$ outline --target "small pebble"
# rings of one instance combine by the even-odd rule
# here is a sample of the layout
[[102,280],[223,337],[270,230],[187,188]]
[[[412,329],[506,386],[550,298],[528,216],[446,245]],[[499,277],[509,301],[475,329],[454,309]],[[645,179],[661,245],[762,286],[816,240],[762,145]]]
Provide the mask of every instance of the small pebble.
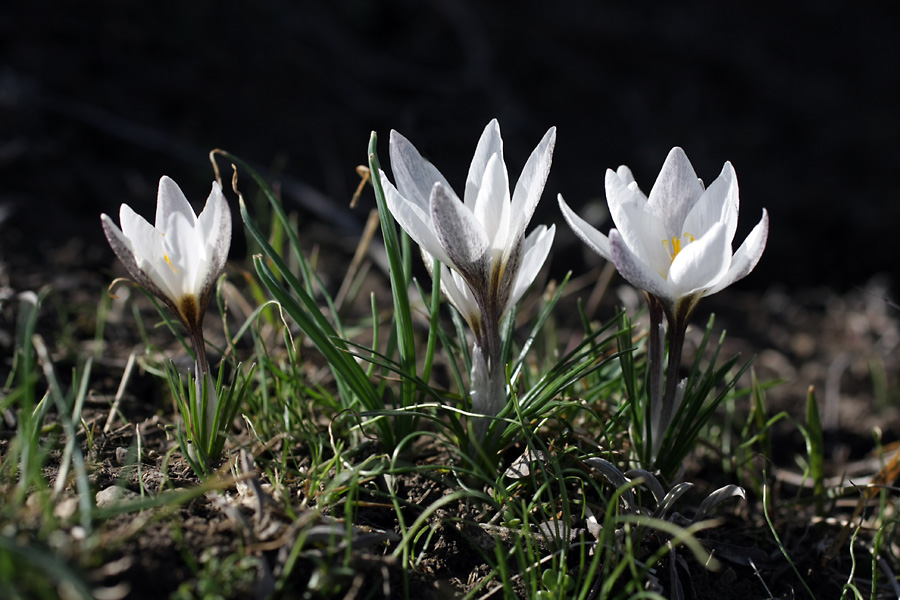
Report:
[[124,465],[128,464],[129,460],[129,453],[127,448],[123,447],[117,447],[115,451],[115,455],[116,461],[119,465]]
[[78,499],[74,497],[70,497],[58,502],[54,508],[54,515],[61,520],[65,520],[71,517],[76,511],[78,504]]
[[127,489],[117,486],[110,486],[96,494],[95,500],[98,508],[107,508],[137,499],[140,495]]

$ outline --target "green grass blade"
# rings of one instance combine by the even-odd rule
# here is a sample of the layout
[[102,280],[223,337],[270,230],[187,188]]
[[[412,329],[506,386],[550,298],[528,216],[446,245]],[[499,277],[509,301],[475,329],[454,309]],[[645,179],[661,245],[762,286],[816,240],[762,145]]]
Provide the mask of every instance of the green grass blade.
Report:
[[[406,375],[416,376],[416,353],[412,319],[408,294],[410,279],[410,253],[408,249],[404,252],[399,242],[393,218],[387,206],[380,175],[381,170],[377,154],[377,135],[373,132],[370,138],[368,150],[369,167],[381,224],[383,237],[391,271],[390,281],[394,304],[394,315],[396,326],[399,361]],[[401,406],[407,406],[415,403],[415,388],[404,378],[401,394]],[[414,424],[402,421],[398,423],[400,431],[405,432]]]
[[825,477],[824,468],[824,437],[816,399],[814,386],[809,386],[806,407],[806,430],[805,434],[809,467],[814,484],[814,492],[816,499],[817,515],[823,516],[824,510],[825,490],[824,481]]

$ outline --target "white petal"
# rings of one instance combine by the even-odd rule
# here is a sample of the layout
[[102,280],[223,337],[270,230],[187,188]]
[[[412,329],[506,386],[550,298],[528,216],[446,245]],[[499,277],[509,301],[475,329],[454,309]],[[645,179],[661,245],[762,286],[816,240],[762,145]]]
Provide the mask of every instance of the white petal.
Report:
[[585,244],[602,257],[607,260],[612,261],[612,256],[608,237],[590,225],[575,213],[565,202],[561,194],[558,194],[558,200],[561,212],[573,231]]
[[492,119],[484,129],[478,143],[468,172],[464,196],[465,205],[474,211],[474,205],[479,194],[479,190],[489,161],[493,155],[498,154],[505,173],[505,165],[503,157],[503,144],[497,119]]
[[[122,225],[122,233],[128,239],[132,249],[136,268],[143,273],[144,277],[153,282],[154,287],[164,293],[166,297],[173,298],[173,293],[169,279],[159,273],[162,267],[169,271],[169,267],[165,262],[165,236],[160,230],[150,225],[144,218],[137,214],[127,205],[123,204],[120,209],[120,221]],[[146,282],[141,280],[138,275],[132,272],[132,276],[142,285],[150,289]],[[177,211],[172,213],[182,215]]]
[[432,163],[424,159],[412,143],[399,133],[392,130],[390,137],[390,151],[391,165],[395,180],[397,189],[403,197],[419,206],[424,211],[428,211],[430,194],[435,183],[439,182],[450,187],[445,178]]
[[616,229],[630,249],[640,260],[650,266],[662,277],[667,272],[670,261],[666,243],[669,238],[663,222],[652,208],[646,198],[636,185],[628,184],[615,172],[608,170],[606,174],[605,185],[609,209]]
[[612,259],[619,273],[634,286],[651,294],[666,303],[672,305],[677,299],[667,281],[648,265],[640,260],[628,247],[616,229],[612,229],[609,236]]
[[155,224],[156,228],[163,232],[167,232],[164,228],[171,213],[180,213],[193,226],[196,222],[196,216],[193,209],[180,188],[172,179],[167,176],[163,176],[159,183]]
[[448,269],[446,265],[441,264],[441,288],[444,294],[456,309],[473,329],[480,316],[480,310],[468,286],[458,274]]
[[470,210],[457,198],[449,188],[440,184],[435,184],[431,197],[431,210],[436,232],[442,247],[454,266],[468,279],[470,274],[479,273],[485,268],[489,243],[482,227]]
[[132,243],[105,213],[101,217],[102,225],[107,238],[113,250],[136,282],[155,295],[165,300],[168,296],[157,284],[158,276],[150,274],[139,266],[139,262],[135,255]]
[[626,186],[631,186],[633,183],[635,188],[640,191],[636,184],[635,179],[632,172],[629,167],[625,165],[621,165],[617,168],[616,173]]
[[680,297],[703,291],[715,285],[727,271],[730,264],[731,254],[730,242],[726,237],[727,229],[723,223],[715,223],[704,236],[685,245],[674,259],[669,270],[668,282],[676,296]]
[[502,252],[509,242],[510,202],[507,174],[500,154],[492,154],[485,168],[474,206],[466,205],[474,214],[476,220],[480,223],[489,243],[494,249]]
[[525,292],[532,283],[545,262],[551,248],[555,233],[555,224],[548,227],[541,225],[524,239],[524,255],[509,303],[510,306],[515,305],[521,298]]
[[528,159],[516,184],[512,199],[513,228],[519,233],[524,233],[543,192],[549,172],[556,139],[556,127],[551,127],[545,134]]
[[714,287],[707,291],[705,295],[711,295],[738,281],[750,273],[758,263],[766,246],[769,226],[768,212],[763,208],[763,215],[760,221],[749,234],[732,258],[729,270]]
[[158,270],[175,294],[173,298],[177,304],[183,295],[194,294],[199,298],[205,273],[200,274],[200,270],[208,268],[208,262],[204,241],[196,233],[192,224],[180,213],[170,213],[166,224],[165,249],[165,255],[164,260],[170,268],[166,269],[164,265],[159,265]]
[[203,210],[198,217],[196,227],[199,238],[204,241],[206,250],[210,263],[210,268],[203,287],[211,286],[221,273],[227,259],[231,241],[232,231],[231,213],[226,200],[217,182],[213,182],[211,191],[206,204]]
[[122,204],[120,208],[120,222],[122,226],[121,230],[125,237],[129,239],[137,256],[146,255],[151,254],[153,248],[161,247],[162,243],[162,232],[151,225],[143,217],[139,215],[128,205]]
[[733,239],[737,227],[739,200],[739,191],[736,177],[732,165],[726,162],[720,175],[703,194],[686,217],[682,233],[689,233],[698,238],[702,236],[717,222],[722,222],[726,228],[726,235],[729,245]]
[[394,218],[413,240],[424,250],[442,262],[452,264],[449,258],[444,251],[434,229],[430,206],[430,191],[427,201],[423,206],[404,197],[400,193],[387,178],[383,171],[379,171],[388,209]]
[[702,196],[704,189],[684,151],[678,147],[674,147],[669,153],[648,198],[650,206],[662,219],[668,238],[679,236],[683,234],[682,228],[686,217],[698,199]]

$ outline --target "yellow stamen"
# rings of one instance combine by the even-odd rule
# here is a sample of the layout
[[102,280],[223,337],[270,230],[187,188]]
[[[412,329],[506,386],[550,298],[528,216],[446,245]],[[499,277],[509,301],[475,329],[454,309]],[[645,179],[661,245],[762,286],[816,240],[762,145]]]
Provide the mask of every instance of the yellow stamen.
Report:
[[[695,237],[689,233],[685,233],[680,237],[673,237],[671,240],[665,239],[661,241],[666,248],[667,253],[669,256],[671,261],[674,261],[674,259],[682,249],[681,237],[687,238],[686,245],[696,240]],[[670,243],[672,248],[670,252],[669,247]]]
[[168,254],[164,254],[164,258],[167,263],[173,271],[173,272],[177,274],[178,272],[177,270],[169,259]]

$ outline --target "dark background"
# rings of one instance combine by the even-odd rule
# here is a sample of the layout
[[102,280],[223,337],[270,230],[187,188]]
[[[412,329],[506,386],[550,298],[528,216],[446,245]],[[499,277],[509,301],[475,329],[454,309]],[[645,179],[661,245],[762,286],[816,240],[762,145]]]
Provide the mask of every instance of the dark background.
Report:
[[354,167],[365,162],[369,132],[379,131],[382,160],[387,161],[387,134],[392,127],[408,136],[460,190],[479,133],[492,116],[500,119],[511,178],[516,178],[528,154],[549,126],[559,127],[552,173],[535,221],[560,223],[553,269],[579,268],[583,252],[560,216],[554,199],[560,191],[575,207],[602,197],[604,169],[628,163],[646,193],[670,147],[683,146],[700,176],[709,184],[727,159],[735,165],[741,187],[742,219],[735,248],[767,207],[771,215],[769,246],[758,269],[741,285],[748,287],[830,285],[840,290],[861,284],[880,271],[899,281],[897,230],[900,218],[895,180],[900,154],[897,18],[884,12],[838,2],[628,3],[434,0],[291,2],[286,1],[153,3],[112,0],[93,2],[6,1],[0,9],[0,206],[0,247],[5,261],[39,261],[49,249],[64,247],[105,269],[115,263],[99,227],[99,212],[115,214],[123,201],[152,219],[158,176],[170,174],[199,208],[213,175],[205,154],[215,146],[227,149],[282,178],[286,204],[302,211],[304,222],[352,238],[367,211],[345,208],[358,182]]

